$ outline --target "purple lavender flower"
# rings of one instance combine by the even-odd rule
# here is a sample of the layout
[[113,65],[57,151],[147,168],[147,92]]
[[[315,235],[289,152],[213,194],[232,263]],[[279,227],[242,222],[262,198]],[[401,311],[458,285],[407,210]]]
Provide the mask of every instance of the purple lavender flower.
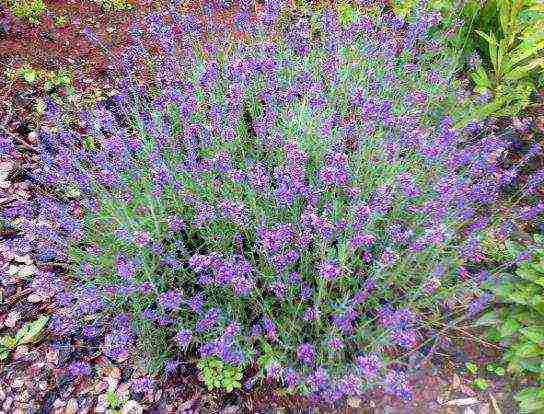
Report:
[[198,293],[186,302],[187,306],[193,311],[197,313],[202,313],[205,302],[204,294],[202,293]]
[[314,288],[310,285],[306,283],[304,283],[301,288],[301,295],[300,295],[302,300],[305,301],[311,298],[313,294],[314,290]]
[[344,347],[344,343],[342,339],[338,337],[334,337],[329,341],[329,345],[332,350],[336,352],[337,352],[343,349]]
[[342,275],[342,271],[340,267],[337,263],[330,261],[321,263],[318,267],[319,275],[328,280],[333,280],[337,279]]
[[135,239],[135,243],[140,247],[144,247],[148,245],[151,241],[151,237],[148,232],[143,231],[138,233],[137,232]]
[[277,328],[274,322],[268,318],[263,318],[263,324],[266,334],[267,337],[271,340],[276,340],[277,338]]
[[158,305],[167,310],[178,310],[181,306],[183,299],[182,293],[175,291],[169,291],[160,295],[158,301],[157,300]]
[[283,371],[282,365],[277,362],[272,362],[266,367],[267,373],[267,378],[274,380],[278,380],[282,377]]
[[348,159],[346,155],[341,153],[334,153],[329,156],[326,161],[326,166],[321,170],[320,174],[320,178],[326,183],[330,185],[343,186],[347,185],[349,181],[350,177]]
[[307,322],[311,322],[317,320],[320,316],[321,312],[320,311],[317,307],[313,306],[305,310],[303,319]]
[[154,389],[156,384],[156,380],[154,380],[148,377],[143,377],[132,380],[131,387],[133,392],[138,393],[146,393],[150,392]]
[[293,229],[291,224],[284,224],[280,225],[273,229],[262,229],[259,233],[261,241],[262,247],[271,253],[276,253],[281,249],[287,246],[292,242],[294,233]]
[[475,52],[469,57],[468,61],[468,65],[471,70],[475,70],[482,65],[482,61],[481,58],[477,52]]
[[469,306],[469,314],[470,318],[475,316],[481,312],[491,303],[493,299],[493,295],[489,294],[485,294],[481,295],[478,299],[472,302]]
[[307,380],[309,385],[311,386],[313,391],[316,392],[325,389],[329,384],[330,378],[328,373],[322,366],[310,374]]
[[220,316],[222,312],[217,308],[211,308],[206,314],[197,324],[196,331],[200,333],[203,332],[208,331],[215,326],[216,326],[219,321]]
[[417,331],[413,330],[406,330],[400,329],[402,330],[397,330],[392,333],[392,338],[395,343],[400,346],[406,349],[414,349],[417,345]]
[[120,257],[117,261],[117,271],[120,276],[124,279],[133,279],[136,274],[136,267],[133,261],[128,260],[122,257]]
[[285,283],[280,281],[278,281],[271,286],[271,289],[279,300],[283,300],[284,299],[287,292],[287,287]]
[[376,236],[375,236],[371,234],[366,234],[362,232],[358,232],[351,240],[350,243],[353,248],[368,247],[372,246],[376,241],[377,240]]
[[234,292],[238,296],[246,296],[251,293],[255,286],[254,281],[248,277],[240,276],[235,276],[231,282]]
[[393,370],[388,372],[385,379],[384,384],[387,391],[400,398],[406,401],[410,401],[412,398],[412,392],[410,388],[406,374],[402,372]]
[[298,386],[300,382],[300,377],[298,373],[292,369],[288,369],[286,374],[285,377],[285,384],[290,388],[294,388]]
[[106,336],[103,349],[106,356],[115,360],[119,360],[123,359],[128,356],[131,349],[133,345],[135,340],[134,335],[130,332],[118,330]]
[[311,344],[307,343],[305,343],[300,345],[297,349],[297,354],[298,358],[305,364],[308,365],[314,365],[316,357],[316,353],[314,348]]
[[341,391],[343,395],[353,396],[360,395],[362,387],[362,382],[359,376],[352,374],[347,374],[341,379],[340,384]]
[[69,369],[70,374],[74,376],[90,376],[92,372],[91,370],[91,366],[87,362],[81,361],[76,361],[71,364],[68,369]]
[[379,357],[379,355],[371,354],[367,356],[361,356],[357,357],[357,365],[363,375],[368,378],[373,378],[377,376],[383,365],[383,363]]
[[193,340],[193,334],[190,330],[186,329],[182,329],[176,334],[175,339],[176,344],[180,347],[180,348],[185,350]]

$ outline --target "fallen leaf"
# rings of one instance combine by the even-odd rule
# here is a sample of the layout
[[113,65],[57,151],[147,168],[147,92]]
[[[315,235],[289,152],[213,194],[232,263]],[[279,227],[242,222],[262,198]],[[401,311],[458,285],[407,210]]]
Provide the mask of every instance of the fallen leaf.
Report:
[[461,382],[460,387],[461,392],[469,396],[473,396],[477,394],[475,392],[473,389],[466,385],[462,383]]
[[502,413],[498,405],[497,401],[493,395],[491,393],[490,396],[491,400],[494,410],[495,410],[495,414],[502,414]]
[[486,404],[482,404],[479,409],[479,414],[490,414],[490,404],[488,403],[484,403]]
[[454,372],[452,382],[452,386],[453,390],[457,390],[459,389],[461,385],[461,381],[460,377],[456,374]]
[[29,254],[24,255],[20,256],[16,255],[14,256],[14,260],[18,262],[23,263],[26,265],[30,265],[32,264],[32,260]]
[[475,398],[466,398],[462,399],[459,399],[451,400],[445,403],[445,405],[465,406],[470,405],[478,404],[480,402]]
[[28,266],[24,265],[26,266],[20,266],[18,270],[18,276],[23,278],[31,276],[37,273],[38,269],[33,265]]
[[13,311],[9,313],[4,321],[4,325],[9,328],[14,328],[17,322],[20,318],[20,316],[19,312],[15,311]]
[[32,303],[36,303],[44,300],[44,298],[42,296],[35,293],[33,293],[28,296],[27,300]]
[[38,319],[30,323],[25,324],[17,333],[15,337],[18,344],[25,344],[33,342],[37,339],[44,329],[47,324],[49,320],[49,315],[43,315]]

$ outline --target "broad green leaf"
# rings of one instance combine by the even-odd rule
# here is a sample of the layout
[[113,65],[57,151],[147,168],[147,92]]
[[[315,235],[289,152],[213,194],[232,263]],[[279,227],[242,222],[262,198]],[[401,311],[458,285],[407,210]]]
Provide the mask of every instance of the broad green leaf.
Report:
[[488,388],[489,388],[489,384],[486,379],[482,378],[476,378],[473,383],[477,388],[484,391]]
[[521,327],[521,326],[515,319],[511,318],[509,318],[500,326],[499,331],[502,337],[507,337],[511,336],[517,332]]
[[523,368],[523,370],[533,373],[539,373],[541,370],[541,359],[539,358],[533,358],[531,359],[524,359],[519,361],[519,365]]
[[510,0],[503,1],[505,0],[498,0],[499,19],[503,33],[507,34],[510,32],[511,12],[510,8],[511,4]]
[[535,327],[537,326],[533,327],[525,328],[520,331],[522,335],[523,335],[532,341],[538,344],[542,347],[544,347],[544,328],[542,327]]
[[523,265],[523,266],[519,268],[516,270],[516,274],[524,279],[531,281],[534,281],[539,276],[537,272],[534,270],[528,265]]
[[35,341],[42,332],[47,324],[49,320],[49,315],[44,315],[35,321],[30,323],[25,324],[17,333],[15,337],[18,344],[24,344],[29,343]]
[[505,71],[504,68],[504,63],[505,55],[507,54],[508,48],[507,44],[508,44],[507,40],[503,39],[499,40],[499,45],[497,51],[497,66],[498,70],[497,74],[497,78],[501,78]]
[[478,67],[474,72],[470,73],[470,75],[477,87],[485,89],[490,89],[492,85],[484,68],[482,67]]
[[537,3],[526,9],[527,11],[531,11],[544,13],[544,3]]
[[526,342],[515,349],[515,356],[519,358],[530,358],[537,357],[542,354],[542,350],[537,344],[530,342]]
[[519,393],[514,397],[519,404],[519,409],[521,414],[526,414],[540,412],[544,409],[544,395],[543,390],[535,387],[525,389]]
[[474,326],[492,326],[497,324],[499,320],[499,317],[496,311],[489,311],[483,315],[475,322]]

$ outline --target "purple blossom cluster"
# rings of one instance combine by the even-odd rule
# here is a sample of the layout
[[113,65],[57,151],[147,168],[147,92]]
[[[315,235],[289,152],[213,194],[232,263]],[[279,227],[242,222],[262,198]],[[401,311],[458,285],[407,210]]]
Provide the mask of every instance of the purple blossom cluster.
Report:
[[[205,28],[195,19],[172,10],[168,19],[157,11],[146,20],[147,30],[133,30],[133,45],[120,61],[125,74],[118,80],[121,93],[91,109],[80,110],[75,124],[54,101],[49,101],[41,134],[41,168],[33,180],[64,195],[60,201],[43,198],[36,203],[41,219],[33,232],[44,262],[70,250],[78,280],[76,287],[50,286],[55,277],[44,275],[35,283],[52,294],[67,313],[53,318],[51,328],[56,335],[78,335],[86,318],[98,319],[82,331],[87,338],[101,337],[104,355],[117,361],[138,354],[135,346],[154,332],[166,341],[154,341],[177,362],[185,357],[216,358],[240,368],[260,364],[268,349],[278,360],[260,368],[266,378],[309,393],[317,401],[334,402],[380,385],[399,398],[412,398],[406,374],[388,367],[388,351],[396,357],[425,339],[425,315],[445,308],[442,293],[455,292],[476,281],[466,269],[486,258],[480,237],[499,221],[506,233],[516,228],[517,222],[543,214],[543,204],[534,203],[501,222],[492,210],[518,173],[503,165],[498,155],[508,150],[508,144],[494,137],[457,129],[455,121],[471,109],[472,102],[460,102],[450,76],[454,66],[439,52],[429,30],[438,16],[424,13],[415,21],[402,22],[388,14],[364,17],[344,28],[334,10],[328,10],[314,22],[303,17],[273,41],[268,37],[282,12],[281,2],[265,1],[261,24],[251,35],[256,42],[220,42],[193,49],[190,42]],[[156,385],[146,377],[133,382],[134,392],[147,392]],[[542,174],[534,173],[527,184],[529,197],[542,186]],[[163,53],[152,57],[143,40],[158,44]],[[479,312],[489,300],[483,296],[469,311]],[[137,76],[145,66],[152,78],[140,83]],[[252,9],[246,6],[237,20],[240,25]],[[87,372],[76,365],[73,372]]]

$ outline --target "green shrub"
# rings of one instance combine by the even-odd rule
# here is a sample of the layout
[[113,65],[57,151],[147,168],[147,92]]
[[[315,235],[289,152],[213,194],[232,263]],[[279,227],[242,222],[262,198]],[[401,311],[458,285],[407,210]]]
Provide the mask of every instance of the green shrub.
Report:
[[[500,116],[510,116],[515,115],[529,105],[531,95],[536,89],[534,76],[536,71],[544,67],[544,21],[543,17],[544,5],[535,5],[531,7],[526,7],[523,0],[499,0],[491,2],[495,7],[495,14],[490,11],[481,18],[479,30],[475,32],[487,42],[486,56],[491,64],[488,71],[482,66],[478,65],[471,75],[479,91],[483,93],[491,90],[494,94],[494,98],[483,110],[483,116],[493,113]],[[493,16],[499,22],[498,26],[488,22],[489,16]]]
[[16,17],[26,19],[34,23],[38,22],[41,16],[46,10],[46,6],[43,0],[7,0],[7,4],[10,9]]
[[[500,342],[507,347],[503,357],[509,373],[517,375],[527,375],[535,378],[539,386],[525,389],[516,396],[520,404],[520,413],[542,412],[544,408],[544,253],[544,236],[535,236],[536,247],[531,259],[520,264],[513,275],[507,277],[496,290],[497,296],[504,305],[501,309],[487,313],[482,318],[483,323],[494,325],[488,333],[491,340]],[[510,246],[511,254],[516,255],[517,246]]]
[[422,8],[439,11],[442,19],[440,27],[436,28],[437,32],[449,33],[449,45],[460,69],[468,65],[470,75],[476,86],[475,90],[485,97],[492,97],[477,113],[478,118],[483,119],[489,116],[515,116],[531,104],[531,96],[542,83],[542,76],[544,41],[544,5],[533,0],[469,0],[465,2],[450,0],[431,0],[427,2],[412,0],[396,0],[393,4],[394,11],[401,19],[418,12]]
[[113,11],[117,12],[122,11],[130,11],[134,9],[134,5],[128,0],[97,0],[97,1],[105,12]]

